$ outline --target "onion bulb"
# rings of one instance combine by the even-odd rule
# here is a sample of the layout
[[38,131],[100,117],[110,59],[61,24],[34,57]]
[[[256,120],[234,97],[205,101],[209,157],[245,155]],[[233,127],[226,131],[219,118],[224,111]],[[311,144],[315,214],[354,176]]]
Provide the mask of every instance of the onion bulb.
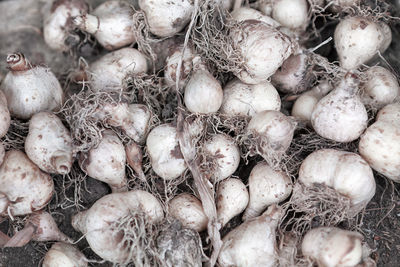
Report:
[[127,191],[127,181],[125,175],[126,154],[124,146],[118,136],[112,130],[107,130],[103,132],[101,141],[97,147],[93,148],[86,154],[81,154],[80,163],[81,169],[88,175],[93,178],[109,184],[113,192]]
[[139,0],[139,6],[144,12],[146,16],[146,20],[149,26],[149,31],[155,35],[159,37],[169,37],[174,35],[181,31],[189,22],[194,8],[193,1],[187,0],[163,0],[153,1],[143,0]]
[[249,200],[249,194],[245,186],[241,180],[233,178],[228,178],[219,183],[217,192],[216,201],[218,220],[222,228],[227,223],[234,217],[243,212],[248,204]]
[[11,150],[6,152],[3,163],[0,167],[0,215],[5,216],[16,216],[29,214],[42,209],[50,202],[54,189],[54,184],[52,178],[48,174],[41,171],[23,152],[16,150]]
[[151,131],[147,137],[146,144],[148,155],[149,155],[152,167],[155,173],[162,178],[168,180],[174,179],[180,176],[186,169],[186,164],[183,158],[179,145],[177,137],[177,133],[176,128],[169,124],[163,124],[156,127]]
[[0,138],[1,138],[6,135],[10,126],[11,120],[10,113],[7,106],[7,100],[3,92],[0,89]]
[[207,156],[214,162],[211,163],[216,165],[212,167],[212,177],[214,182],[218,182],[228,177],[234,173],[239,166],[240,158],[240,153],[239,148],[232,138],[226,135],[222,134],[216,134],[206,141],[204,145],[204,151]]
[[319,135],[325,138],[339,142],[350,142],[356,139],[360,136],[367,126],[368,118],[367,112],[358,95],[357,96],[358,86],[358,82],[352,74],[347,74],[336,87],[336,88],[318,102],[313,111],[311,117],[311,122],[314,129]]
[[304,237],[301,246],[302,254],[307,258],[309,258],[319,266],[334,267],[348,267],[359,266],[358,264],[362,262],[363,250],[362,243],[363,237],[359,232],[348,231],[333,227],[319,227],[309,231]]
[[390,43],[392,38],[390,27],[383,22],[378,23],[362,17],[349,17],[340,21],[340,22],[336,27],[334,35],[336,49],[338,54],[341,67],[347,70],[352,70],[369,61],[379,52],[383,53],[386,50]]
[[103,56],[94,62],[90,64],[89,68],[90,78],[90,83],[92,90],[97,91],[121,90],[126,90],[126,80],[129,74],[133,76],[147,72],[148,68],[146,57],[136,49],[127,47],[109,53]]
[[274,110],[279,111],[281,106],[281,100],[279,95],[274,86],[267,81],[253,85],[249,85],[242,82],[238,79],[234,79],[225,86],[223,92],[223,100],[220,113],[230,116],[253,116],[257,113],[266,110]]
[[362,100],[364,104],[377,108],[380,108],[388,104],[392,103],[399,97],[400,93],[400,88],[399,84],[395,75],[385,68],[378,66],[373,66],[366,71],[367,78],[365,82],[361,85],[362,91]]
[[11,54],[7,56],[7,63],[10,70],[5,77],[0,86],[7,100],[8,108],[11,114],[11,116],[22,119],[28,119],[33,115],[41,111],[53,111],[61,108],[63,101],[64,94],[59,82],[53,73],[48,68],[41,66],[32,66],[22,53],[18,53],[16,54]]
[[258,266],[269,267],[276,266],[277,253],[276,250],[276,229],[283,213],[282,209],[274,205],[265,212],[260,216],[245,222],[229,232],[223,239],[223,244],[218,258],[218,262],[221,267],[236,266]]
[[249,188],[250,200],[246,210],[243,216],[243,220],[247,220],[255,217],[261,214],[265,208],[275,203],[276,204],[286,199],[290,194],[292,190],[292,184],[290,178],[283,172],[274,170],[264,162],[260,162],[252,170],[249,177]]
[[46,254],[44,258],[42,267],[88,267],[88,262],[86,258],[83,253],[73,246],[69,244],[61,242],[56,242],[58,243],[53,244],[50,250]]
[[400,136],[400,106],[399,102],[394,104],[390,104],[381,109],[378,114],[375,122],[369,127],[367,129],[361,137],[359,144],[359,153],[370,165],[374,169],[388,178],[396,182],[400,182],[400,144],[399,140]]
[[124,237],[124,232],[116,227],[120,220],[134,212],[137,216],[143,216],[146,221],[150,223],[156,223],[161,221],[164,216],[162,207],[159,201],[151,194],[145,191],[138,190],[119,193],[113,193],[105,196],[96,201],[90,209],[79,213],[73,216],[72,221],[72,225],[74,229],[83,233],[92,250],[98,255],[104,259],[116,263],[125,263],[129,261],[130,247],[127,247]]
[[48,112],[40,112],[32,116],[29,123],[29,133],[25,141],[25,150],[28,157],[40,168],[45,172],[59,174],[66,174],[70,172],[73,163],[72,146],[72,139],[68,130],[62,123],[60,119],[55,114]]
[[80,37],[72,35],[72,33],[74,26],[72,22],[72,18],[83,14],[87,12],[89,8],[87,4],[84,0],[66,0],[62,1],[58,0],[48,1],[44,14],[43,30],[43,34],[44,40],[48,46],[55,50],[64,52],[69,50],[68,39],[71,38],[76,38],[78,42]]
[[195,230],[195,231],[200,232],[207,228],[208,218],[204,212],[202,204],[196,197],[190,194],[184,193],[175,197],[169,202],[168,207],[168,211],[171,216],[179,220],[184,227]]
[[322,184],[332,188],[340,194],[349,198],[351,203],[351,214],[355,215],[365,207],[375,194],[376,185],[372,171],[367,162],[357,154],[349,152],[330,149],[321,149],[310,154],[302,163],[299,172],[299,176],[298,180],[305,186],[310,187],[314,184]]
[[135,42],[134,31],[134,23],[132,17],[134,13],[133,9],[130,4],[124,1],[109,0],[101,4],[92,11],[91,14],[84,14],[74,17],[73,22],[80,29],[94,35],[96,39],[102,46],[108,50],[114,50],[131,44]]
[[243,59],[244,65],[243,69],[235,74],[242,82],[250,84],[256,84],[267,81],[267,80],[283,63],[293,52],[292,43],[289,37],[270,26],[260,21],[252,20],[248,20],[241,23],[239,27],[232,29],[231,34],[232,40],[235,40],[233,44],[234,49],[237,50]]

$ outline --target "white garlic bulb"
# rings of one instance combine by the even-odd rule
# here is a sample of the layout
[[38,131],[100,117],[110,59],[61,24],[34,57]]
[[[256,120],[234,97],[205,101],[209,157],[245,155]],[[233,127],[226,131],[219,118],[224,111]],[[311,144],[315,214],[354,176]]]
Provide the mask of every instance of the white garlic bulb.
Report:
[[146,143],[147,151],[149,155],[152,167],[155,173],[162,178],[168,180],[174,179],[180,176],[186,169],[186,164],[183,158],[178,141],[176,128],[169,124],[163,124],[152,129],[147,137]]
[[192,229],[198,232],[204,231],[207,227],[208,219],[204,212],[202,204],[196,197],[190,194],[184,193],[175,197],[169,202],[168,206],[168,210],[169,214],[179,220],[184,227]]
[[6,97],[8,106],[11,116],[22,119],[28,119],[33,115],[41,111],[53,111],[62,107],[64,94],[59,82],[53,73],[48,68],[41,66],[33,66],[26,60],[23,54],[19,53],[17,54],[11,54],[7,56],[7,62],[10,70],[7,74],[0,86],[0,88]]
[[187,24],[190,20],[192,13],[194,9],[193,1],[187,0],[161,0],[153,1],[143,0],[139,0],[139,5],[141,9],[145,12],[146,18],[147,23],[149,24],[150,32],[160,37],[169,37],[174,35],[181,31]]
[[267,81],[259,84],[249,85],[242,82],[238,79],[234,79],[225,86],[223,92],[223,100],[220,112],[229,116],[253,116],[257,113],[266,110],[274,110],[279,111],[281,106],[281,100],[279,94],[273,85]]
[[62,123],[60,119],[55,114],[48,112],[40,112],[33,115],[29,123],[29,132],[25,142],[25,150],[28,157],[40,168],[44,171],[49,173],[66,174],[70,171],[73,163],[72,146],[72,139],[68,130]]
[[206,141],[204,145],[204,152],[213,159],[215,164],[212,175],[214,182],[220,181],[230,176],[235,172],[239,165],[240,161],[240,152],[238,146],[232,138],[224,134],[216,134]]
[[114,50],[136,42],[134,34],[134,23],[132,18],[134,11],[128,2],[122,1],[110,0],[101,4],[97,7],[89,14],[85,14],[75,17],[73,21],[76,26],[82,30],[94,35],[96,39],[102,46],[108,50]]
[[7,106],[7,100],[3,92],[0,89],[0,138],[1,138],[6,135],[10,126],[11,120],[10,113]]
[[56,242],[58,243],[53,244],[50,250],[46,254],[43,260],[43,267],[88,267],[88,262],[86,258],[83,253],[73,246],[69,244],[61,242]]
[[50,175],[41,171],[23,152],[16,150],[11,150],[6,152],[3,163],[0,167],[0,186],[1,190],[0,197],[0,215],[5,216],[9,215],[12,216],[25,215],[42,209],[50,202],[54,189],[54,184]]
[[92,149],[86,154],[81,155],[80,163],[81,169],[91,177],[109,184],[113,192],[127,191],[127,181],[125,174],[126,155],[124,146],[118,136],[112,130],[107,130],[102,133],[102,138],[98,146]]
[[146,73],[148,69],[148,66],[146,58],[143,54],[136,49],[127,47],[109,53],[103,56],[94,62],[90,64],[89,69],[90,79],[90,83],[92,90],[97,91],[120,90],[126,90],[126,78],[130,75],[134,76],[139,74]]

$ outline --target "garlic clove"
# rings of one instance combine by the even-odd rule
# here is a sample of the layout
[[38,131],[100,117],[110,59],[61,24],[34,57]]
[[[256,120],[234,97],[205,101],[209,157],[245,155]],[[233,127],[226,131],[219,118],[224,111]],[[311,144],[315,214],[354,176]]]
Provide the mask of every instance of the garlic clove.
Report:
[[133,168],[133,169],[139,177],[140,180],[145,181],[146,181],[146,177],[142,169],[142,161],[143,157],[141,148],[135,143],[133,142],[125,146],[126,155],[129,166]]

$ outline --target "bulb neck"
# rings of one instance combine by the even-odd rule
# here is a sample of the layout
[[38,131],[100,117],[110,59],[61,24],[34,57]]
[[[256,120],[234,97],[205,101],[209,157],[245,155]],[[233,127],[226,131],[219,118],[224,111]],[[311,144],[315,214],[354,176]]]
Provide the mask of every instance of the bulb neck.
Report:
[[13,53],[15,54],[10,54],[7,56],[7,60],[8,68],[12,71],[24,71],[28,70],[32,68],[32,66],[29,61],[25,58],[24,54],[20,53]]

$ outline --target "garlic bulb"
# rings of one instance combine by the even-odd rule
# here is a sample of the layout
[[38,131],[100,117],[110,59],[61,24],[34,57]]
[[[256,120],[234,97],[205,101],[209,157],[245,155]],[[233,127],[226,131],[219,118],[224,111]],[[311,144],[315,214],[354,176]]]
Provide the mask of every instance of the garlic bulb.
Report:
[[256,149],[264,158],[267,162],[271,162],[271,158],[279,160],[288,148],[292,140],[296,124],[291,118],[278,111],[263,111],[254,115],[248,124],[246,132],[252,142],[256,144]]
[[[125,263],[130,260],[129,257],[131,248],[126,246],[124,238],[124,232],[116,227],[121,219],[134,213],[137,216],[142,216],[149,223],[156,223],[161,221],[164,216],[162,207],[159,201],[151,194],[145,191],[138,190],[119,193],[113,193],[105,196],[96,201],[89,210],[80,212],[72,217],[72,225],[74,229],[83,233],[92,250],[98,255],[104,259],[116,263]],[[132,220],[137,219],[133,217]]]
[[181,31],[186,25],[190,20],[192,13],[194,9],[193,1],[185,0],[163,0],[153,1],[143,0],[139,0],[139,6],[144,12],[146,16],[146,20],[149,26],[150,32],[159,37],[169,37],[174,35]]
[[48,174],[41,171],[23,152],[15,150],[11,150],[6,152],[3,163],[0,167],[0,215],[5,216],[9,215],[14,216],[25,215],[42,209],[50,202],[54,189],[54,184],[52,178]]
[[181,153],[178,141],[177,136],[176,128],[169,124],[163,124],[153,128],[147,137],[146,144],[148,155],[149,155],[152,167],[155,173],[162,178],[168,180],[174,179],[180,176],[186,169],[186,164]]
[[73,163],[72,146],[72,140],[68,129],[64,126],[59,118],[55,114],[48,112],[40,112],[32,116],[29,123],[29,133],[25,141],[25,151],[28,157],[40,168],[44,171],[49,173],[66,174],[70,172]]
[[97,7],[89,14],[85,14],[75,17],[73,21],[76,26],[82,30],[94,35],[96,39],[102,46],[108,50],[114,50],[136,42],[134,34],[134,23],[132,18],[134,11],[128,2],[117,0],[110,0],[101,4]]
[[169,219],[167,224],[162,229],[158,235],[156,241],[158,250],[158,254],[162,261],[165,267],[186,267],[190,266],[195,267],[202,267],[202,249],[200,235],[194,230],[182,227],[182,224],[177,220],[171,220]]
[[340,83],[336,88],[318,102],[313,111],[311,117],[311,122],[314,129],[320,136],[339,142],[350,142],[356,139],[360,136],[367,126],[368,118],[367,112],[358,95],[357,96],[358,82],[351,74],[347,74],[345,78]]
[[93,114],[95,118],[102,120],[111,126],[116,127],[120,127],[124,131],[126,135],[133,139],[134,141],[139,143],[143,143],[148,130],[149,123],[151,118],[151,113],[149,109],[146,105],[140,104],[132,104],[128,105],[127,103],[120,102],[118,103],[105,103],[96,110]]
[[23,54],[20,53],[16,54],[11,54],[7,56],[7,63],[10,70],[7,74],[0,86],[0,88],[6,97],[8,106],[11,116],[22,119],[29,119],[32,115],[41,111],[56,110],[62,107],[64,93],[56,77],[48,68],[41,66],[32,66],[25,58]]
[[89,8],[87,4],[84,0],[68,0],[62,1],[56,0],[52,0],[47,3],[45,8],[43,26],[43,38],[47,45],[53,49],[64,52],[69,50],[69,47],[67,43],[68,38],[76,38],[71,33],[74,27],[71,21],[73,17],[81,15],[87,12]]
[[1,138],[6,135],[10,126],[11,120],[10,113],[7,106],[7,100],[3,92],[0,89],[0,138]]
[[141,148],[135,143],[133,142],[125,146],[125,150],[126,154],[127,162],[129,165],[136,173],[142,181],[146,181],[146,178],[144,173],[142,169],[142,161],[143,157]]
[[28,243],[32,240],[40,242],[51,241],[60,241],[72,243],[72,240],[60,231],[56,223],[53,218],[49,213],[42,211],[33,213],[33,214],[28,217],[24,228],[16,233],[5,245],[7,247],[22,247]]
[[301,247],[302,253],[305,257],[310,258],[318,264],[318,266],[335,267],[350,267],[357,266],[362,260],[363,253],[362,244],[363,236],[357,232],[347,231],[332,227],[318,227],[307,232],[303,239]]
[[362,90],[362,100],[364,104],[378,108],[380,108],[388,104],[392,103],[399,97],[400,93],[400,88],[399,84],[395,75],[385,68],[378,66],[373,66],[366,71],[367,79],[361,86]]
[[211,137],[211,139],[207,140],[204,145],[204,151],[213,161],[214,166],[212,172],[212,177],[215,183],[228,177],[234,173],[238,167],[240,162],[240,152],[238,146],[232,138],[226,135],[222,134],[216,134]]
[[276,244],[276,229],[283,213],[282,209],[274,205],[270,207],[267,211],[260,216],[242,223],[242,224],[229,232],[223,239],[223,244],[218,258],[218,262],[221,267],[236,266],[259,266],[268,267],[277,266],[276,257],[277,259]]
[[184,193],[175,197],[169,202],[168,207],[168,213],[175,218],[179,220],[184,227],[195,230],[195,231],[200,232],[207,228],[208,218],[204,212],[202,204],[196,197],[190,194]]
[[340,22],[336,27],[334,35],[335,45],[339,58],[340,63],[343,68],[347,70],[352,70],[372,59],[378,52],[382,53],[386,50],[390,43],[392,38],[391,31],[388,25],[382,22],[378,23],[366,18],[360,17],[349,17],[340,21]]
[[349,198],[351,202],[351,215],[355,215],[365,207],[375,194],[376,185],[372,171],[366,161],[357,154],[349,152],[330,149],[321,149],[310,154],[302,163],[299,172],[299,176],[298,180],[306,186],[310,188],[314,184],[323,184],[334,189],[339,193]]
[[73,246],[69,244],[61,242],[56,242],[58,243],[53,244],[50,250],[46,254],[44,258],[42,267],[88,267],[88,262],[86,258],[83,253]]
[[369,127],[367,129],[361,137],[359,144],[359,154],[368,162],[371,167],[388,178],[396,182],[400,182],[400,144],[399,140],[400,132],[400,104],[396,103],[394,104],[390,104],[381,109],[378,114],[375,122]]
[[309,61],[309,55],[303,52],[291,55],[288,59],[284,61],[281,67],[271,76],[272,82],[276,87],[280,91],[286,93],[292,93],[296,94],[307,90],[312,83],[315,75],[312,71],[312,65]]
[[249,200],[249,194],[245,186],[241,180],[233,178],[228,178],[219,183],[216,197],[216,201],[218,220],[222,228],[227,223],[234,217],[243,212],[248,204]]
[[258,20],[263,22],[273,27],[277,27],[281,24],[270,17],[263,14],[259,11],[255,9],[247,7],[241,6],[243,7],[238,8],[232,12],[231,13],[232,18],[237,21],[239,22],[247,20]]
[[234,74],[243,82],[250,84],[256,84],[267,81],[267,80],[283,63],[290,55],[292,52],[292,44],[290,38],[284,34],[263,22],[252,20],[241,22],[240,27],[231,30],[231,38],[235,41],[232,46],[239,52],[243,59],[244,63],[244,68],[239,72]]
[[5,150],[4,146],[2,142],[0,142],[0,167],[3,162],[5,155]]
[[220,113],[230,116],[253,116],[257,113],[266,110],[274,110],[279,111],[281,106],[281,100],[279,95],[274,86],[267,81],[259,84],[249,85],[242,82],[238,79],[234,79],[225,86],[223,92],[223,100]]
[[223,99],[223,93],[221,85],[207,70],[203,69],[199,69],[193,73],[186,86],[184,96],[184,101],[185,105],[190,112],[207,114],[217,112],[221,106]]
[[252,170],[249,177],[249,190],[250,200],[246,210],[243,216],[243,220],[247,220],[255,217],[262,213],[264,209],[272,204],[277,204],[287,198],[290,194],[292,190],[292,184],[290,178],[283,172],[274,170],[264,162],[259,162]]
[[117,135],[112,130],[107,130],[103,132],[101,141],[97,147],[93,148],[86,154],[81,154],[80,165],[81,169],[91,177],[109,184],[113,192],[127,191],[127,181],[125,175],[126,153],[123,144]]
[[[175,87],[176,83],[176,79],[178,64],[181,58],[182,57],[181,70],[180,72],[179,87],[183,88],[186,83],[191,72],[193,68],[193,60],[195,53],[191,46],[187,46],[184,51],[182,44],[173,50],[171,54],[167,57],[165,65],[164,74],[164,78],[167,85],[171,87]],[[184,52],[183,57],[181,52]]]
[[148,66],[146,58],[143,54],[136,49],[127,47],[129,48],[123,48],[109,53],[103,56],[94,62],[90,64],[89,68],[90,78],[90,83],[92,90],[97,91],[122,90],[126,90],[126,78],[130,75],[134,76],[139,74],[146,73],[148,69]]
[[315,107],[321,98],[325,96],[332,88],[332,87],[328,81],[322,81],[322,82],[310,90],[305,92],[298,97],[295,102],[292,108],[291,115],[296,118],[303,121],[308,122],[306,123],[311,124],[311,119],[312,113]]
[[281,25],[293,30],[297,30],[304,31],[309,23],[308,8],[308,4],[307,0],[273,0],[272,3],[272,18],[281,24]]

